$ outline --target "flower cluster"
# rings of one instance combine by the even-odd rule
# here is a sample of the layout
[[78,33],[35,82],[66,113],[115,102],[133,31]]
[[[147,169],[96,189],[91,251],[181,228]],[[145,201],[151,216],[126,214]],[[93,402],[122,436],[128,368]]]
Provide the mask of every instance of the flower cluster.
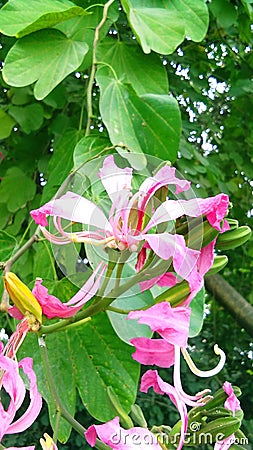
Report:
[[[186,281],[189,288],[186,295],[175,306],[171,305],[169,291],[165,301],[156,300],[149,309],[129,311],[126,319],[147,325],[154,334],[153,338],[137,337],[130,340],[130,344],[136,348],[132,357],[141,364],[166,368],[173,367],[173,383],[164,382],[157,370],[148,370],[141,378],[140,391],[147,392],[151,386],[156,393],[168,396],[179,412],[180,418],[180,434],[177,444],[178,450],[183,448],[189,422],[187,407],[204,407],[211,397],[208,389],[190,396],[183,390],[180,373],[180,359],[182,353],[190,369],[199,376],[207,377],[217,374],[225,364],[225,353],[215,345],[215,353],[220,356],[220,361],[214,369],[203,371],[197,369],[187,351],[191,311],[190,302],[203,285],[205,275],[212,266],[214,259],[214,249],[217,236],[230,228],[225,218],[230,203],[226,194],[220,194],[210,198],[174,199],[190,189],[190,183],[178,177],[174,168],[168,165],[163,166],[152,176],[143,181],[136,193],[132,193],[132,168],[118,168],[112,155],[105,158],[98,175],[111,202],[108,216],[93,202],[75,193],[70,192],[30,212],[46,239],[53,243],[63,245],[74,242],[103,246],[106,255],[108,248],[113,249],[119,254],[127,253],[124,263],[132,253],[136,258],[136,274],[145,274],[145,279],[137,278],[142,292],[156,285],[173,288]],[[49,292],[38,278],[32,292],[11,271],[5,275],[5,286],[14,304],[9,310],[10,315],[21,321],[5,349],[0,348],[0,375],[1,385],[10,397],[10,403],[6,412],[0,402],[0,441],[5,434],[20,432],[28,428],[38,415],[41,407],[41,397],[37,389],[31,358],[26,358],[18,363],[16,359],[17,350],[30,330],[37,332],[42,325],[44,315],[48,320],[56,317],[66,319],[77,314],[93,298],[93,313],[98,313],[115,299],[106,296],[107,280],[100,291],[101,279],[107,269],[107,277],[110,261],[106,265],[101,262],[77,294],[64,304]],[[103,425],[92,425],[85,433],[86,440],[92,447],[96,445],[97,438],[115,450],[129,450],[135,447],[159,450],[161,445],[154,434],[145,428],[135,427],[125,430],[120,425],[118,416]],[[20,367],[30,380],[30,405],[25,413],[17,420],[13,419],[24,399],[25,387],[19,373]],[[224,390],[228,396],[224,406],[234,414],[240,407],[231,385],[226,381]],[[56,444],[46,433],[40,442],[43,449],[57,450]],[[66,231],[65,220],[69,226],[72,222],[81,224],[85,229],[73,232]],[[214,450],[226,449],[230,446],[226,437],[223,443],[215,444]],[[190,222],[195,220],[193,230],[198,230],[197,241],[191,238]],[[54,233],[49,232],[47,215],[53,217]],[[156,272],[151,270],[147,277],[147,270],[150,261],[155,261]],[[233,442],[234,434],[230,433],[229,442]],[[201,231],[199,227],[203,222],[205,226]],[[208,231],[202,236],[203,229]]]

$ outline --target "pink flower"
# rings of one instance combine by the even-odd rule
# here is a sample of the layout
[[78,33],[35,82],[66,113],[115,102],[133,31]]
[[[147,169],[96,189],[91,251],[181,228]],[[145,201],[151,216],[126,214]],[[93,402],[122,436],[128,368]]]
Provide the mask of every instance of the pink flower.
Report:
[[[43,314],[50,319],[54,317],[65,318],[73,316],[95,295],[99,287],[101,278],[106,268],[106,264],[100,263],[94,272],[80,290],[67,302],[63,303],[56,297],[48,293],[48,289],[42,285],[42,279],[37,279],[34,287],[32,291],[33,294],[41,306]],[[8,310],[11,315],[17,319],[20,320],[23,316],[15,305]]]
[[[111,207],[108,219],[100,208],[90,201],[72,192],[68,192],[60,198],[53,200],[36,210],[31,211],[31,215],[40,227],[45,237],[50,241],[57,244],[66,244],[70,242],[83,242],[123,250],[127,248],[138,253],[137,266],[138,271],[144,266],[147,250],[153,250],[160,258],[169,261],[172,257],[174,272],[187,281],[199,258],[200,252],[186,246],[184,236],[167,232],[159,233],[154,229],[157,225],[175,220],[183,216],[196,217],[206,216],[212,226],[222,232],[228,229],[228,223],[223,221],[228,208],[228,196],[224,194],[205,199],[197,198],[189,200],[165,200],[156,210],[150,202],[157,190],[165,186],[173,186],[175,195],[189,189],[190,185],[188,181],[180,179],[175,175],[175,168],[168,166],[164,166],[152,177],[146,179],[135,194],[131,195],[132,169],[127,167],[122,169],[115,164],[113,155],[109,155],[104,161],[98,175],[111,201]],[[71,232],[66,232],[62,224],[62,219],[87,225],[93,228],[87,231]],[[48,224],[47,215],[53,216],[56,229],[59,235],[54,235],[45,228]],[[152,217],[148,221],[148,216],[152,210]]]
[[87,441],[91,447],[95,446],[97,437],[104,443],[108,445],[113,449],[120,450],[133,450],[134,448],[142,450],[162,450],[155,435],[153,434],[147,429],[139,427],[134,427],[130,429],[126,430],[120,427],[119,421],[119,417],[115,417],[115,418],[108,422],[104,424],[100,425],[93,425],[89,427],[85,433],[85,436]]
[[[0,370],[1,376],[0,385],[6,391],[10,398],[10,402],[6,411],[0,402],[0,442],[4,435],[16,433],[20,433],[27,429],[36,419],[42,407],[42,399],[37,389],[36,376],[32,368],[33,363],[31,358],[24,358],[18,363],[14,360],[2,355],[3,347],[1,344],[0,349]],[[16,413],[24,401],[26,391],[24,383],[19,373],[20,367],[28,377],[30,384],[29,394],[30,396],[30,403],[28,407],[21,417],[15,420]],[[32,449],[35,447],[27,447]]]

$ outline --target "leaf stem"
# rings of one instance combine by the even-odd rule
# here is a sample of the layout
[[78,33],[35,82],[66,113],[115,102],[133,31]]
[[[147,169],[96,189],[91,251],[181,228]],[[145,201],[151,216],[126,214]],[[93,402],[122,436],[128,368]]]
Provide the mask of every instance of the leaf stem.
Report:
[[92,100],[92,96],[93,84],[95,79],[96,65],[96,51],[99,40],[99,34],[102,27],[106,21],[109,8],[114,2],[116,0],[109,0],[104,6],[103,10],[103,14],[102,18],[100,22],[97,26],[95,30],[95,34],[93,44],[93,51],[92,64],[91,68],[90,77],[87,89],[87,124],[86,129],[85,136],[88,136],[90,134],[90,130],[91,120],[93,116]]
[[84,433],[86,430],[66,409],[58,395],[58,394],[51,369],[46,344],[44,337],[39,337],[39,343],[45,376],[47,381],[50,392],[54,402],[56,411],[60,413],[72,426],[80,435],[84,436]]

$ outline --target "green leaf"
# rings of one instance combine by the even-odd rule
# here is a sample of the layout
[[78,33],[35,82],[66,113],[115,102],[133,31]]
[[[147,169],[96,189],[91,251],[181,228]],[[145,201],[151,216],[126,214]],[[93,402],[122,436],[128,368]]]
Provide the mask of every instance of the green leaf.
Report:
[[173,52],[186,36],[197,42],[202,40],[207,32],[208,22],[208,10],[204,0],[179,0],[167,2],[156,0],[123,0],[122,4],[127,14],[129,22],[145,53],[150,53],[151,50],[164,54],[169,54]]
[[226,0],[212,0],[212,1],[209,6],[212,13],[213,13],[217,20],[220,25],[225,28],[229,27],[235,23],[237,18],[237,11],[234,5],[230,2]]
[[75,361],[75,372],[78,390],[84,405],[92,416],[103,422],[110,420],[115,416],[115,412],[112,407],[106,390],[107,386],[112,386],[125,412],[129,413],[136,396],[139,373],[139,365],[134,362],[131,356],[132,348],[120,340],[114,332],[105,314],[94,317],[86,327],[78,327],[75,332],[69,333],[70,343]]
[[[72,365],[73,361],[66,333],[56,333],[47,337],[46,342],[49,358],[50,367],[53,374],[54,383],[57,387],[57,393],[61,399],[64,406],[69,412],[70,414],[74,416],[76,407],[76,400],[75,377]],[[41,394],[48,404],[50,421],[52,428],[54,429],[56,425],[56,413],[55,402],[49,389],[47,381],[45,377],[45,367],[41,357],[41,352],[36,337],[33,333],[29,333],[19,352],[19,358],[29,356],[33,358],[33,367],[36,373],[38,389]],[[62,442],[66,442],[70,436],[71,430],[71,425],[65,420],[61,418],[59,426],[59,430],[58,439]]]
[[[128,159],[134,168],[140,169],[139,161],[137,161],[136,155],[144,152],[165,160],[175,161],[178,149],[181,126],[180,114],[177,101],[172,97],[168,95],[158,95],[148,94],[140,96],[136,95],[131,86],[123,84],[122,81],[111,76],[108,68],[99,68],[97,75],[97,80],[101,91],[100,100],[100,110],[102,119],[106,126],[111,140],[114,145],[121,143],[127,147],[128,152],[123,152],[124,156]],[[120,149],[118,148],[119,153],[121,153]]]
[[36,186],[34,181],[30,178],[21,170],[17,167],[13,167],[8,169],[5,176],[2,179],[0,186],[0,203],[6,203],[7,207],[10,212],[15,212],[19,209],[25,206],[28,201],[32,200],[36,192]]
[[27,134],[37,130],[42,126],[44,118],[44,111],[42,106],[38,103],[34,103],[23,107],[21,106],[10,106],[9,113],[15,120],[20,126],[23,131]]
[[[53,378],[59,395],[68,411],[74,415],[76,398],[75,391],[77,387],[84,405],[90,414],[99,421],[104,422],[115,417],[115,413],[107,393],[107,386],[112,386],[124,410],[128,413],[135,400],[139,375],[139,365],[131,358],[132,348],[118,339],[113,330],[105,313],[93,318],[87,325],[77,326],[68,331],[55,333],[47,336],[46,341]],[[29,335],[21,348],[19,357],[30,356],[34,359],[34,367],[37,375],[39,390],[49,404],[50,420],[54,428],[55,422],[55,407],[45,379],[44,370],[39,349],[34,336]],[[59,438],[61,442],[66,442],[70,433],[70,426],[64,419],[60,423]]]
[[1,125],[0,130],[0,139],[5,139],[10,136],[11,133],[14,125],[15,125],[15,122],[12,117],[11,117],[1,109],[0,110],[0,121]]
[[79,67],[84,57],[88,50],[88,45],[84,42],[66,37],[60,31],[53,29],[42,30],[25,37],[16,42],[7,55],[3,71],[3,78],[9,85],[19,87],[26,86],[35,82],[34,93],[36,99],[40,100],[44,98],[68,75]]
[[15,248],[16,244],[17,243],[15,238],[9,234],[4,231],[0,230],[0,261],[7,261],[11,256]]
[[200,332],[202,328],[203,324],[204,316],[205,293],[205,291],[204,286],[191,302],[190,307],[191,307],[190,328],[189,337],[193,337],[197,336]]
[[50,160],[48,167],[49,176],[48,181],[43,191],[42,199],[42,203],[46,202],[52,198],[56,193],[58,189],[62,183],[68,175],[73,166],[73,153],[74,149],[79,137],[79,132],[74,129],[68,129],[57,143],[54,149],[53,154]]
[[29,0],[29,3],[25,0],[9,0],[2,8],[0,11],[0,32],[6,35],[11,36],[22,37],[28,34],[44,28],[50,28],[58,23],[77,15],[87,14],[84,9],[67,0],[43,0],[43,2],[39,2],[36,0]]
[[45,279],[55,279],[54,256],[52,250],[52,246],[47,241],[37,242],[34,247],[35,253],[34,257],[33,274],[34,278],[39,277]]
[[[125,314],[121,314],[111,311],[107,311],[108,316],[113,327],[115,331],[121,340],[127,343],[134,337],[151,337],[152,333],[149,326],[137,323],[137,321],[133,320],[127,320]],[[117,308],[131,310],[140,309],[149,306],[153,306],[153,297],[150,291],[147,290],[143,293],[139,293],[131,294],[128,290],[127,294],[127,298],[125,294],[117,299],[113,302],[112,306]]]
[[[80,168],[90,158],[96,157],[101,152],[107,148],[105,147],[110,147],[111,144],[108,138],[104,136],[96,134],[90,135],[82,138],[77,144],[74,150],[73,156],[75,169]],[[105,152],[102,154],[104,155],[107,153]],[[111,149],[110,152],[111,154]]]
[[138,95],[149,93],[158,94],[168,94],[168,79],[165,67],[163,66],[160,58],[153,53],[149,55],[144,55],[138,45],[119,41],[119,40],[108,39],[99,45],[97,51],[97,61],[109,64],[114,70],[118,78],[132,85]]
[[[55,28],[63,32],[68,38],[72,38],[75,40],[79,40],[87,43],[89,49],[79,69],[83,71],[89,67],[92,63],[93,54],[93,44],[95,32],[95,29],[102,19],[103,15],[103,4],[93,5],[93,6],[89,11],[90,15],[81,16],[70,19],[56,26]],[[114,23],[117,21],[119,13],[118,9],[118,5],[115,3],[110,6],[107,14],[107,18],[105,22],[100,30],[99,35],[99,40],[103,39],[106,35],[112,23]]]

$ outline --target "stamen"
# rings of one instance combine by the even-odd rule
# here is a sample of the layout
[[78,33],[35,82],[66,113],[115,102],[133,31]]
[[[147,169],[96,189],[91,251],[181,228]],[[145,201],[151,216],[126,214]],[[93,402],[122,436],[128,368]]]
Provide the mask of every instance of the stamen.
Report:
[[197,368],[186,349],[181,347],[181,351],[189,367],[194,374],[200,377],[210,377],[214,376],[220,372],[223,368],[226,360],[226,356],[223,350],[220,349],[217,344],[215,344],[214,349],[214,353],[219,356],[220,356],[220,360],[216,367],[210,370],[204,371]]

